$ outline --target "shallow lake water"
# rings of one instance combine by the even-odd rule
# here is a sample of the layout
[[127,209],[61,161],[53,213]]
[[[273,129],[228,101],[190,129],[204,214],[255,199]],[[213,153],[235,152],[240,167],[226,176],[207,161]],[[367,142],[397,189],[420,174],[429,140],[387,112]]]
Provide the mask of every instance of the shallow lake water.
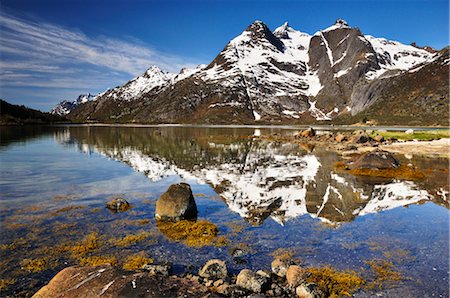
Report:
[[[270,270],[270,264],[275,254],[290,254],[305,266],[331,266],[343,270],[350,269],[359,273],[376,286],[361,290],[355,296],[420,297],[449,297],[449,252],[448,159],[397,156],[402,163],[413,165],[425,173],[426,178],[414,181],[368,177],[356,177],[336,169],[335,164],[342,159],[336,153],[305,145],[272,142],[258,137],[272,133],[291,134],[296,130],[276,128],[164,127],[118,127],[63,126],[59,127],[2,127],[0,151],[1,171],[0,192],[1,296],[29,296],[64,267],[83,263],[69,251],[93,232],[99,237],[99,246],[88,255],[113,257],[119,265],[131,254],[144,253],[156,262],[172,262],[176,272],[195,271],[210,258],[224,259],[233,274],[244,268]],[[211,243],[195,243],[177,239],[156,223],[154,217],[156,200],[172,183],[185,182],[191,185],[199,212],[197,220],[205,220],[217,226],[219,233]],[[371,262],[389,262],[402,278],[377,284],[372,271]],[[105,208],[105,203],[116,197],[126,198],[133,206],[125,212],[114,213]],[[136,241],[119,242],[130,235],[137,235]]]

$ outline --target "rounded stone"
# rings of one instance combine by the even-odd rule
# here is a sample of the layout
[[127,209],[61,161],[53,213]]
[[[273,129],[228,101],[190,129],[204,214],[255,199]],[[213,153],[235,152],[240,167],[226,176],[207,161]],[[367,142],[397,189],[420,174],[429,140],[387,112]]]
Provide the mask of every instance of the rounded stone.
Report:
[[375,151],[371,152],[365,153],[353,162],[349,164],[349,169],[394,169],[399,167],[400,163],[392,154],[386,151]]
[[185,183],[180,183],[171,185],[167,191],[160,196],[156,203],[156,208],[155,215],[156,219],[166,221],[176,221],[188,219],[196,219],[198,214],[197,207],[195,201],[190,185]]
[[299,266],[297,265],[290,265],[286,273],[286,277],[287,283],[290,288],[295,288],[298,286],[306,279],[307,275],[307,271]]
[[115,212],[123,212],[131,208],[131,206],[128,201],[123,198],[116,198],[106,203],[106,207],[112,211]]
[[283,259],[276,258],[276,259],[272,261],[271,266],[272,272],[276,275],[280,277],[285,277],[288,269],[291,264],[291,261]]
[[224,261],[216,259],[211,259],[213,260],[210,260],[200,269],[199,274],[200,277],[216,280],[221,279],[225,279],[227,276],[227,267]]
[[270,288],[270,286],[269,279],[265,276],[259,274],[255,274],[255,273],[248,269],[244,269],[243,268],[237,277],[236,284],[241,287],[245,289],[249,290],[255,293],[260,293]]

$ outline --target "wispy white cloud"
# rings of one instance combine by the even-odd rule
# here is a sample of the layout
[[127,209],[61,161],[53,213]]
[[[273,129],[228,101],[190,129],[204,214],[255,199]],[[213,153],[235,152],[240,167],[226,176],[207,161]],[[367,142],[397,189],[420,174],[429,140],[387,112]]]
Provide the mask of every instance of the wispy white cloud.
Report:
[[[97,92],[124,83],[129,79],[145,72],[148,67],[155,65],[167,71],[177,72],[183,67],[193,67],[200,61],[163,53],[138,40],[122,40],[105,36],[95,37],[89,36],[78,30],[67,28],[58,25],[17,17],[2,11],[0,17],[0,96],[8,99],[9,95],[14,97],[14,88],[72,88],[79,88],[80,92],[92,91]],[[49,99],[49,107],[62,98]],[[7,94],[3,90],[9,90]]]

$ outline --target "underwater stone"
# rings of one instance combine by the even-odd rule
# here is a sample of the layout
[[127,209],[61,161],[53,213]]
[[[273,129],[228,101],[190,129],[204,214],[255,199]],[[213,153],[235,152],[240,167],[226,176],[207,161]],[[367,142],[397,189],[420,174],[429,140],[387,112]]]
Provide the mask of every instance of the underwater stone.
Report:
[[228,273],[227,271],[227,267],[224,261],[216,259],[211,259],[213,260],[210,260],[200,269],[199,274],[200,276],[205,278],[217,280],[218,279],[222,279],[226,278]]
[[131,206],[129,203],[129,202],[122,198],[116,198],[112,200],[108,202],[107,201],[106,207],[114,212],[123,212],[131,208]]

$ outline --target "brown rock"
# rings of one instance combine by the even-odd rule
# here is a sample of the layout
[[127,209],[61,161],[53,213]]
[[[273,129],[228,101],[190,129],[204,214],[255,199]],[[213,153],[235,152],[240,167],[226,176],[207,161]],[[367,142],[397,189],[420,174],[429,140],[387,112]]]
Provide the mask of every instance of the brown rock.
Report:
[[382,143],[380,142],[384,142],[384,140],[385,140],[383,136],[379,135],[377,135],[372,138],[377,142]]
[[359,158],[354,161],[349,163],[348,166],[351,169],[394,169],[400,167],[400,162],[390,153],[386,151],[380,151],[375,151],[362,154]]
[[177,221],[185,219],[196,219],[198,213],[196,204],[189,184],[184,183],[180,183],[171,185],[167,191],[163,194],[160,197],[156,203],[155,217],[160,220],[171,221]]
[[291,264],[292,266],[292,262],[289,260],[282,259],[276,258],[276,259],[272,261],[271,266],[272,272],[278,276],[281,277],[285,277],[288,269]]
[[69,298],[92,297],[106,297],[110,298],[123,297],[174,297],[197,296],[203,296],[208,293],[208,289],[198,283],[182,278],[173,276],[167,277],[160,275],[150,276],[147,272],[130,273],[126,275],[111,266],[101,266],[97,267],[68,267],[59,272],[49,283],[34,294],[33,298],[45,298],[54,297]]
[[108,202],[107,201],[106,207],[112,211],[115,212],[123,212],[131,208],[131,206],[128,201],[127,201],[123,198],[116,198],[112,200]]
[[346,136],[343,134],[339,134],[335,137],[335,141],[338,142],[342,142],[346,140]]
[[308,128],[310,129],[304,130],[300,133],[301,136],[306,138],[313,137],[316,135],[315,130],[312,128]]
[[366,134],[364,133],[360,133],[362,134],[356,134],[350,138],[350,142],[352,143],[359,144],[366,143],[370,141],[370,137]]
[[298,286],[306,279],[307,275],[307,271],[299,266],[297,265],[290,265],[288,269],[286,274],[286,278],[288,286],[291,288],[295,288]]

